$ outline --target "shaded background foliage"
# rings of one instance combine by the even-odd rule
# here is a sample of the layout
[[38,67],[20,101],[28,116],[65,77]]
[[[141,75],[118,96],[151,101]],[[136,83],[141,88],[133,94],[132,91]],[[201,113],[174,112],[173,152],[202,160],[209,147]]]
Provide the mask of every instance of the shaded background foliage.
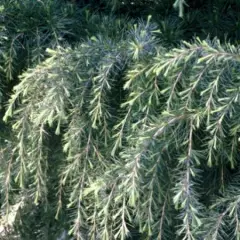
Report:
[[0,239],[59,239],[61,235],[66,239],[126,239],[132,237],[140,239],[239,239],[239,84],[239,49],[238,45],[240,30],[239,1],[208,0],[184,1],[155,0],[111,1],[1,0],[0,17],[0,64],[1,68],[0,91],[0,179],[1,189],[0,202],[1,210]]

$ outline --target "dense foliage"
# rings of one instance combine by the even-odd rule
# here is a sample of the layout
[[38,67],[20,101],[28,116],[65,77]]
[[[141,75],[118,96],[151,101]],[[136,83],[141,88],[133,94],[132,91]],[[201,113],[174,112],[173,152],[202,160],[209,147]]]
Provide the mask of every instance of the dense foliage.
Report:
[[0,208],[0,239],[41,240],[63,239],[92,240],[132,239],[185,240],[224,240],[240,238],[240,188],[239,157],[240,125],[239,121],[240,99],[240,49],[238,45],[240,32],[239,1],[170,1],[166,0],[150,1],[113,1],[1,0],[0,17],[0,70],[1,74],[0,85]]

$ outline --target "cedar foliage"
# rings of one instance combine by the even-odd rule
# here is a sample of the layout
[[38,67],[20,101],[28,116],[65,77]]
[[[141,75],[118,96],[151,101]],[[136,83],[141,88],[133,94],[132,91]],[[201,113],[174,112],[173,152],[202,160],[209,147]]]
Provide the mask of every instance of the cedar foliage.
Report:
[[[0,228],[0,239],[82,239],[159,239],[203,240],[239,239],[240,202],[239,169],[239,125],[240,88],[239,84],[240,52],[238,44],[239,27],[238,1],[188,1],[183,13],[183,1],[148,1],[123,1],[124,8],[116,1],[88,2],[73,3],[51,0],[33,1],[1,0],[1,10],[0,61],[1,65],[0,152],[0,205],[1,209]],[[151,6],[141,12],[146,5]]]

